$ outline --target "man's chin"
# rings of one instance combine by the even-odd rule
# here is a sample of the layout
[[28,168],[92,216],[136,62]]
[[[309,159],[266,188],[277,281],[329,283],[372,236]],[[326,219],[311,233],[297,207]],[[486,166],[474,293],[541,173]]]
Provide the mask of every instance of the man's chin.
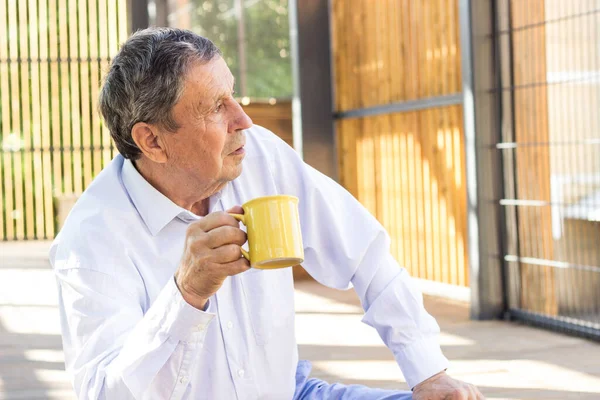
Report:
[[238,178],[242,173],[242,164],[240,163],[237,165],[233,165],[228,168],[226,173],[224,174],[227,181],[232,181]]

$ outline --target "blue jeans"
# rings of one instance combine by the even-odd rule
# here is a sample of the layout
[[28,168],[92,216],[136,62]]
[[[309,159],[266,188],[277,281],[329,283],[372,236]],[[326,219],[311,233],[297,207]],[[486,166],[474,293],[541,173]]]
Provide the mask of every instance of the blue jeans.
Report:
[[412,392],[408,391],[397,391],[378,389],[374,389],[361,385],[330,384],[319,379],[313,378],[308,378],[311,370],[311,366],[310,362],[302,360],[298,364],[296,375],[296,388],[293,400],[394,400],[408,400],[412,399]]

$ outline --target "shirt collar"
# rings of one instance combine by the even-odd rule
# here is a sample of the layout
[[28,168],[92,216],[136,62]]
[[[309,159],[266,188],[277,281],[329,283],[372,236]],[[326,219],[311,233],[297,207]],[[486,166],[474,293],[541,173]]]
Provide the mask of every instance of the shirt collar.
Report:
[[142,219],[153,236],[155,236],[170,222],[175,218],[178,217],[187,222],[201,218],[177,205],[151,185],[137,170],[130,159],[125,159],[122,168],[121,175],[124,186]]

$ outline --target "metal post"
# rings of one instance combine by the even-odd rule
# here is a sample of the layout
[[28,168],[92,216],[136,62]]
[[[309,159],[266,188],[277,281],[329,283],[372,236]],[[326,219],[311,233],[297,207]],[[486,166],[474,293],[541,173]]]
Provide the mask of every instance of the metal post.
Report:
[[127,4],[128,4],[129,21],[129,29],[131,33],[135,32],[139,30],[147,28],[149,25],[148,0],[129,0]]
[[247,96],[247,71],[246,48],[245,19],[245,6],[243,0],[236,0],[235,5],[237,13],[237,38],[238,54],[239,76],[239,91],[241,97]]
[[[332,178],[337,180],[337,157],[333,115],[330,25],[329,17],[330,13],[328,0],[303,0],[301,1],[290,1],[290,13],[295,12],[296,16],[298,55],[296,59],[300,93],[302,137],[302,153],[306,162]],[[292,35],[291,40],[295,39]]]
[[495,74],[493,61],[494,57],[491,29],[493,18],[493,9],[491,2],[464,0],[459,0],[460,28],[462,67],[465,146],[467,182],[468,249],[470,268],[471,306],[471,317],[475,319],[487,319],[500,317],[503,311],[502,264],[502,252],[501,231],[498,224],[502,220],[496,216],[500,210],[497,200],[498,178],[501,174],[501,164],[498,151],[492,146],[497,137],[497,97],[493,91]]
[[156,15],[154,25],[160,27],[168,27],[169,4],[168,0],[154,0],[155,5]]
[[290,45],[290,55],[292,71],[293,90],[292,101],[292,119],[293,145],[294,149],[303,157],[302,120],[302,112],[300,98],[301,89],[300,80],[298,44],[297,9],[297,4],[296,0],[288,0],[288,6]]

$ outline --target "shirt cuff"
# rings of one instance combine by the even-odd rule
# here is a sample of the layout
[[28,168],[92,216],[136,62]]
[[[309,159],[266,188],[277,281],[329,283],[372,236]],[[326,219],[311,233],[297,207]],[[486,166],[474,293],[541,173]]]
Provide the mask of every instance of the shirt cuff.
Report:
[[448,368],[449,362],[443,354],[435,336],[429,338],[425,337],[403,347],[394,353],[395,358],[407,382],[411,389],[427,379]]
[[[180,292],[175,283],[174,279],[169,279],[169,281],[157,298],[156,302],[163,302],[166,311],[160,324],[161,330],[171,337],[184,342],[199,342],[203,341],[210,323],[216,314],[197,309],[186,302]],[[207,302],[205,309],[208,310],[211,304]]]

